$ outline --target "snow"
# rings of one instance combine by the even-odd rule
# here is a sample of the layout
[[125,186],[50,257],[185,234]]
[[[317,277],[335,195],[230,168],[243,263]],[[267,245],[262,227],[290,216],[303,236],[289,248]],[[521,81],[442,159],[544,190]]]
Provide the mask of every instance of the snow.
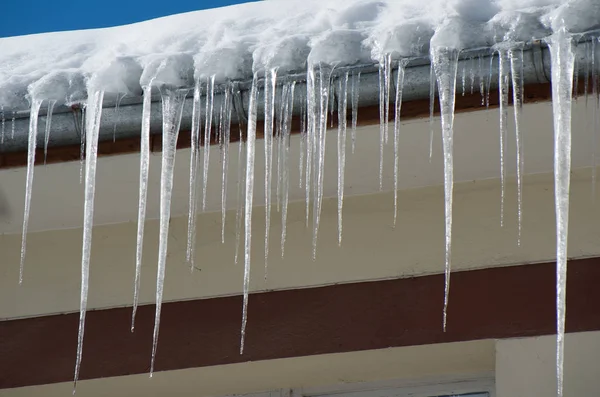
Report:
[[[157,351],[163,287],[166,267],[174,161],[184,99],[193,88],[188,227],[186,259],[194,270],[200,167],[202,161],[202,211],[206,208],[209,149],[215,129],[220,147],[222,241],[225,237],[225,210],[230,153],[231,123],[237,81],[252,81],[248,104],[248,121],[238,153],[235,263],[243,234],[244,270],[240,353],[244,350],[248,312],[255,165],[258,114],[264,115],[265,197],[265,282],[267,277],[274,174],[277,211],[281,212],[281,255],[285,250],[289,180],[289,150],[292,112],[302,114],[302,154],[299,161],[300,185],[305,188],[307,228],[312,214],[312,256],[316,258],[323,194],[326,137],[337,107],[338,139],[338,244],[342,243],[344,183],[348,121],[351,117],[351,154],[354,147],[359,108],[360,72],[348,66],[379,66],[380,152],[380,189],[383,189],[383,153],[389,139],[389,125],[393,116],[394,176],[394,226],[398,210],[398,145],[406,63],[415,57],[431,59],[430,114],[431,142],[437,130],[433,122],[436,86],[439,98],[444,165],[445,284],[442,328],[446,331],[452,257],[452,224],[454,169],[454,112],[456,96],[479,89],[483,105],[489,106],[493,71],[498,61],[501,198],[501,225],[504,220],[505,157],[509,133],[508,114],[509,92],[513,92],[517,165],[518,235],[516,243],[521,243],[523,152],[520,124],[523,96],[523,47],[534,39],[547,39],[552,57],[552,82],[555,134],[555,165],[557,237],[557,395],[562,396],[570,159],[570,122],[575,64],[574,46],[582,34],[600,28],[600,0],[345,0],[293,0],[247,4],[176,15],[117,28],[43,34],[0,39],[0,106],[3,144],[9,127],[14,138],[16,112],[30,110],[26,190],[19,280],[23,277],[40,108],[45,104],[49,115],[44,132],[44,153],[49,141],[51,116],[55,107],[81,104],[82,174],[85,148],[85,205],[81,276],[81,298],[75,381],[79,378],[85,325],[92,232],[97,148],[103,100],[114,101],[116,113],[124,96],[142,99],[140,182],[132,326],[133,332],[138,301],[146,209],[152,92],[159,92],[162,100],[163,133],[159,248],[154,333],[151,361],[152,375]],[[598,119],[596,36],[585,46],[590,61],[584,65],[586,94],[591,72],[595,131]],[[498,56],[473,55],[457,69],[462,49],[491,48]],[[306,92],[300,92],[293,77],[306,80]]]

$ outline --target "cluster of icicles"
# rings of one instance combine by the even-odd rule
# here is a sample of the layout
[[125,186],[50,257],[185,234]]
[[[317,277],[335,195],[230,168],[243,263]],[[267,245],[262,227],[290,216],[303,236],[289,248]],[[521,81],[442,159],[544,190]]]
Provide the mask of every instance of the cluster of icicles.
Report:
[[[276,173],[276,204],[281,213],[281,255],[285,246],[290,166],[289,155],[291,126],[295,103],[300,103],[301,129],[300,184],[306,190],[306,224],[312,214],[313,240],[313,258],[316,253],[323,194],[325,146],[328,124],[336,110],[332,91],[337,90],[338,141],[338,243],[342,241],[342,217],[347,129],[351,130],[351,147],[353,152],[357,120],[360,73],[322,64],[309,64],[307,70],[307,91],[296,90],[296,82],[288,79],[278,82],[277,68],[269,68],[254,75],[250,92],[247,129],[240,132],[242,140],[238,150],[236,230],[236,263],[243,234],[244,277],[243,282],[243,308],[240,353],[244,348],[251,258],[252,218],[256,151],[258,90],[264,88],[264,135],[266,218],[264,261],[266,278],[271,218],[273,173]],[[555,146],[554,159],[557,236],[557,392],[562,396],[566,274],[571,142],[571,101],[579,72],[574,74],[576,39],[563,29],[547,39],[551,55]],[[195,224],[200,202],[203,210],[206,202],[211,132],[216,129],[222,164],[222,223],[224,228],[234,88],[232,84],[226,85],[220,108],[215,110],[215,76],[196,82],[193,92],[193,109],[191,135],[188,232],[186,257],[193,269],[195,258]],[[453,123],[458,81],[462,83],[462,92],[480,90],[483,105],[489,104],[491,65],[489,74],[481,58],[471,59],[471,69],[458,70],[459,50],[434,46],[431,50],[430,119],[433,140],[433,112],[436,85],[439,98],[443,145],[445,201],[445,293],[442,325],[445,331],[451,266],[453,175]],[[165,272],[174,164],[183,103],[190,90],[162,85],[158,88],[162,98],[163,131],[161,184],[160,191],[160,225],[155,324],[150,373],[152,376],[157,349]],[[82,125],[82,166],[85,170],[85,206],[82,255],[80,316],[75,374],[75,383],[79,379],[86,312],[98,142],[104,91],[90,88]],[[519,244],[520,244],[523,159],[520,122],[523,100],[523,43],[505,43],[496,47],[499,70],[499,85],[502,206],[503,213],[505,172],[504,153],[507,141],[508,97],[512,87],[516,130]],[[398,147],[405,62],[387,54],[379,62],[380,104],[380,185],[382,184],[383,150],[389,139],[389,120],[393,111],[394,187],[394,225],[397,217],[398,181]],[[139,203],[133,308],[131,331],[134,327],[139,292],[148,181],[151,96],[153,85],[143,86],[143,113],[141,131]],[[32,98],[30,118],[25,208],[23,224],[20,276],[22,280],[38,127],[38,113],[45,98]],[[594,65],[596,38],[585,43],[593,67],[585,66],[585,88],[589,86],[590,69],[594,94],[597,101],[598,74]],[[45,135],[46,153],[54,102],[49,102]],[[276,86],[282,85],[281,100],[276,102]],[[2,141],[5,134],[5,120],[2,116]],[[198,182],[202,163],[202,191]]]

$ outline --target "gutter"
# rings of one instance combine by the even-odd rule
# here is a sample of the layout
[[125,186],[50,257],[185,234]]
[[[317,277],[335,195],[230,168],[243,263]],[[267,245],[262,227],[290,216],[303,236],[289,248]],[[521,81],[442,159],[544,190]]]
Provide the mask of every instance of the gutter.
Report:
[[[139,137],[141,127],[142,111],[142,97],[132,97],[123,99],[117,113],[114,102],[104,102],[99,138],[100,142]],[[70,108],[64,106],[55,108],[52,116],[49,148],[81,144],[81,110],[77,107]],[[549,49],[540,39],[526,44],[523,54],[523,71],[524,85],[544,83],[549,83],[551,74]],[[430,60],[428,56],[410,59],[406,66],[403,93],[403,102],[418,100],[429,98],[430,76]],[[346,71],[361,72],[358,107],[379,106],[379,78],[377,65],[370,64],[338,68],[334,72],[334,79]],[[490,90],[498,88],[498,62],[491,62],[495,52],[492,48],[478,48],[461,52],[458,68],[457,94],[461,91],[461,74],[464,67],[468,72],[473,65],[477,65],[481,57],[483,70],[491,75]],[[22,152],[27,150],[29,122],[29,110],[16,112],[14,123],[14,139],[10,137],[11,126],[12,121],[7,113],[5,124],[5,141],[0,147],[0,153]],[[245,122],[247,113],[251,81],[234,82],[232,124]],[[162,129],[162,112],[159,95],[153,95],[152,103],[153,109],[150,117],[151,135],[160,134]],[[285,81],[296,80],[296,92],[306,92],[306,73],[278,76],[276,107],[281,94],[281,83]],[[182,131],[191,130],[192,108],[192,87],[184,105],[181,126]],[[224,101],[223,87],[215,88],[213,120],[217,119],[220,105]],[[576,54],[579,70],[583,70],[580,66],[588,61],[584,46],[578,46]],[[258,119],[262,120],[264,113],[264,90],[261,86],[258,95]],[[43,130],[46,120],[46,106],[42,106],[39,119],[39,127]],[[294,115],[299,115],[302,96],[296,95],[294,102]],[[44,143],[43,133],[38,133],[38,147],[43,147]],[[390,84],[390,97],[395,98],[395,84]],[[332,84],[334,91],[334,101],[337,96],[336,84]],[[591,40],[587,35],[582,35],[581,41]],[[395,82],[397,72],[395,68],[392,78]]]

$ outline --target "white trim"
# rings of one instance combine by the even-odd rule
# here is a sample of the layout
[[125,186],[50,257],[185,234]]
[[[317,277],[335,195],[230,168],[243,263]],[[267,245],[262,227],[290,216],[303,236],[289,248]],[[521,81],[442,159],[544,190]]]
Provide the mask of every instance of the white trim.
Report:
[[439,395],[448,395],[481,392],[487,392],[491,397],[495,397],[495,382],[494,375],[488,372],[481,374],[475,374],[468,376],[460,376],[428,378],[416,380],[398,380],[341,384],[327,387],[292,388],[292,397],[335,397],[340,394],[349,395],[353,397],[373,397],[372,392],[376,392],[378,397],[429,397]]

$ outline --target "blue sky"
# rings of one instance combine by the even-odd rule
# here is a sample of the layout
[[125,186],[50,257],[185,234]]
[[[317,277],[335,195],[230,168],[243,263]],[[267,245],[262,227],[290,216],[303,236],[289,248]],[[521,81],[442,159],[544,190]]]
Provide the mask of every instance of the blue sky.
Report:
[[158,17],[196,10],[219,7],[245,2],[249,0],[94,0],[72,1],[28,0],[30,1],[5,0],[1,8],[0,37],[6,37],[54,31],[74,30],[115,26],[142,21]]

